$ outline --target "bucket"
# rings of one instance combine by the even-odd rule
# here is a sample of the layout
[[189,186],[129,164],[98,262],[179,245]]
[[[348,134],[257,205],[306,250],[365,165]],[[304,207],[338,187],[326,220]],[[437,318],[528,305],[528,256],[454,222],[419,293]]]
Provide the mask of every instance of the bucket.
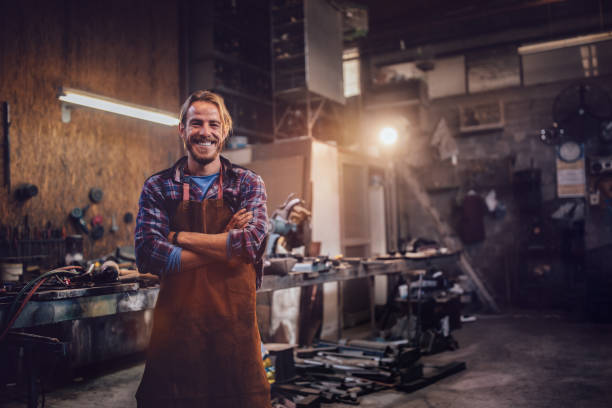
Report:
[[7,282],[13,282],[18,281],[20,276],[21,276],[23,271],[23,267],[22,263],[0,263],[0,281]]

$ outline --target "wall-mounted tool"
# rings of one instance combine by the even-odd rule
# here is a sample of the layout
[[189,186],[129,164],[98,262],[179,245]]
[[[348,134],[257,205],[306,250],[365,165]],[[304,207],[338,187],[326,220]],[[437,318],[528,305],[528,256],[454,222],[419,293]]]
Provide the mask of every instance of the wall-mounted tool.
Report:
[[133,214],[130,212],[126,212],[124,215],[123,219],[126,224],[130,224],[133,220]]
[[90,206],[88,203],[85,207],[81,208],[77,207],[73,208],[70,213],[70,217],[80,228],[85,234],[89,234],[89,229],[86,222],[83,217]]
[[102,215],[97,215],[92,218],[91,223],[92,226],[91,237],[94,240],[98,240],[102,238],[104,234],[103,219]]
[[4,175],[5,181],[4,185],[6,186],[9,193],[10,193],[10,133],[9,133],[11,121],[10,120],[10,108],[8,102],[3,102],[2,106],[3,118],[4,147]]
[[103,221],[103,217],[101,215],[97,215],[92,218],[91,223],[92,227],[94,227],[98,225],[102,225],[104,220]]
[[99,188],[91,188],[89,192],[89,196],[90,200],[94,203],[98,203],[102,201],[103,195],[103,191]]
[[15,191],[15,197],[17,200],[22,202],[27,200],[37,195],[38,193],[38,188],[36,185],[30,184],[21,184]]
[[96,225],[96,226],[92,228],[91,234],[91,238],[94,240],[98,240],[102,238],[104,235],[104,227],[101,225]]
[[114,213],[112,216],[112,218],[110,230],[111,233],[115,233],[118,229],[118,224],[117,226],[116,217]]

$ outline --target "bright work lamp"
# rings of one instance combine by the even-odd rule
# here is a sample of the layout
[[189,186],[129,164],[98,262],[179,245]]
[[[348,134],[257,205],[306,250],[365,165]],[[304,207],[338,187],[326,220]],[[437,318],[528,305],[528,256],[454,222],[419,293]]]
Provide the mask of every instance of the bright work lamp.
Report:
[[397,130],[391,127],[385,127],[380,131],[379,136],[380,139],[383,144],[387,145],[391,145],[397,142],[398,136]]
[[84,106],[117,114],[148,121],[169,126],[175,126],[179,124],[178,118],[171,113],[151,108],[123,102],[110,98],[82,91],[69,88],[62,88],[58,97],[60,101],[65,102],[62,106],[62,119],[65,123],[70,122],[70,109],[65,105],[75,105]]

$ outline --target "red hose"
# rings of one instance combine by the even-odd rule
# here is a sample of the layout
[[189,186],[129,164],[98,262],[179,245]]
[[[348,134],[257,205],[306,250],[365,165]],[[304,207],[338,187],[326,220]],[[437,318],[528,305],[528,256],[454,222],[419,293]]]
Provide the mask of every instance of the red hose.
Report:
[[44,278],[39,281],[30,291],[13,317],[6,327],[4,331],[0,336],[0,342],[2,341],[24,308],[34,294],[38,289],[48,278]]
[[[8,324],[5,329],[0,336],[0,341],[2,341],[26,305],[34,294],[38,289],[50,276],[49,276],[42,279],[36,284],[34,286],[30,291],[15,314],[13,316],[11,320]],[[57,271],[58,272],[65,271],[67,272],[76,269],[83,269],[79,266],[66,266],[58,268],[51,272]]]

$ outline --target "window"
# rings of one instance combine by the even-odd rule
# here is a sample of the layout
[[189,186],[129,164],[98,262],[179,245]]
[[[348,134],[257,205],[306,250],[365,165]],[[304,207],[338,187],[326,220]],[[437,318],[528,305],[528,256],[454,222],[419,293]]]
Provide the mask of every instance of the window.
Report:
[[582,65],[584,72],[585,77],[598,76],[598,68],[597,49],[595,45],[591,44],[592,45],[581,46],[580,49],[581,57],[582,61]]
[[577,45],[527,54],[522,56],[524,85],[530,85],[578,78],[593,77],[612,74],[612,41],[604,41],[593,44]]
[[343,57],[343,69],[344,91],[344,97],[346,98],[362,94],[361,93],[360,80],[360,66],[359,51],[355,48],[344,50]]

